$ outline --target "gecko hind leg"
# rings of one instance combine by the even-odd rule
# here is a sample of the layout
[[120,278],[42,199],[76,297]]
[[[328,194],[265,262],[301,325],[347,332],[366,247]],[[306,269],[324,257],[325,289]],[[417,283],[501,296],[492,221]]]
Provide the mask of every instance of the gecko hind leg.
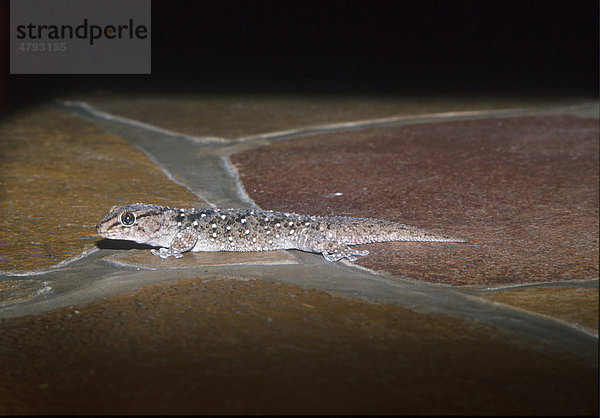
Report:
[[354,249],[344,244],[336,244],[330,246],[326,250],[322,252],[322,254],[326,260],[331,262],[338,261],[346,257],[349,261],[355,262],[358,258],[355,256],[364,256],[369,254],[369,250],[360,250]]

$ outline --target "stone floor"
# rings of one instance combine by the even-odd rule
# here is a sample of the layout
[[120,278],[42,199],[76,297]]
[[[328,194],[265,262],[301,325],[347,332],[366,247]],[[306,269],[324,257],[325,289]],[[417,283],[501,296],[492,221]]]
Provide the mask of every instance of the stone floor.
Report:
[[[598,103],[576,98],[413,98],[409,97],[130,95],[100,92],[68,97],[16,110],[0,121],[0,273],[0,414],[90,413],[223,413],[598,414]],[[355,262],[328,263],[319,255],[290,250],[259,253],[186,253],[182,259],[157,259],[145,246],[96,238],[95,225],[113,205],[128,202],[143,202],[179,206],[257,207],[322,215],[340,215],[384,218],[469,239],[467,243],[386,243],[357,246],[371,253]]]

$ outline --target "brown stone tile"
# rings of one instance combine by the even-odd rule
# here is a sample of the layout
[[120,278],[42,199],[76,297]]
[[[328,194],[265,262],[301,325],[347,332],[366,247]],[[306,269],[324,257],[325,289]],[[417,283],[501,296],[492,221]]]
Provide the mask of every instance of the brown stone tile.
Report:
[[528,414],[596,414],[598,402],[598,367],[538,343],[536,350],[526,347],[526,338],[514,338],[504,332],[445,315],[418,314],[403,308],[343,299],[325,293],[287,285],[255,281],[240,281],[211,276],[146,287],[128,296],[114,296],[85,305],[55,310],[42,315],[0,321],[0,414],[106,413],[275,413]]
[[538,105],[547,106],[552,103],[563,104],[580,101],[573,99],[524,98],[432,97],[400,97],[324,95],[230,95],[182,95],[166,94],[156,95],[99,93],[78,98],[106,112],[152,125],[175,132],[195,136],[221,137],[231,139],[321,125],[412,115],[418,115],[441,112],[519,108]]
[[291,141],[283,141],[231,156],[248,193],[262,208],[320,215],[341,215],[384,218],[469,239],[469,244],[433,243],[388,243],[359,246],[371,250],[371,255],[360,259],[359,264],[370,268],[425,281],[455,285],[536,282],[598,278],[598,120],[565,116],[535,117],[485,119],[360,129],[313,135]]
[[488,292],[482,292],[477,296],[496,302],[517,307],[525,310],[550,316],[591,332],[598,334],[598,308],[599,300],[597,288],[523,288],[499,290]]
[[105,133],[96,127],[58,111],[42,107],[14,115],[0,124],[0,234],[0,271],[33,270],[49,267],[79,254],[86,248],[91,248],[99,238],[95,236],[95,225],[114,204],[125,202],[147,201],[155,203],[188,204],[197,198],[184,188],[175,184],[141,152],[122,139]]

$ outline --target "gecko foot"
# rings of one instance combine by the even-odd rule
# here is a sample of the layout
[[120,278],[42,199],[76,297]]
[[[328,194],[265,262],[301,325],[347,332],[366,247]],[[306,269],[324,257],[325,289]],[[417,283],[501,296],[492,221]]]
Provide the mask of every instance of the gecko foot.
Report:
[[172,256],[175,258],[181,258],[182,254],[178,252],[172,251],[171,249],[165,248],[160,248],[159,250],[153,249],[151,249],[151,253],[164,259],[170,257],[168,256]]
[[334,249],[322,252],[322,254],[326,260],[331,262],[338,261],[346,257],[349,261],[355,262],[358,258],[355,256],[364,256],[369,254],[369,250],[356,250],[345,245]]

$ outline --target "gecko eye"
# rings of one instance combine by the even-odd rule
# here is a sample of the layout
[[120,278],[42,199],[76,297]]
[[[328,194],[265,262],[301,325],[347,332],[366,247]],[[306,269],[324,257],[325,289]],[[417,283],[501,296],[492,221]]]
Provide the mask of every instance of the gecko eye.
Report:
[[133,225],[134,224],[136,219],[134,213],[128,211],[121,214],[119,219],[121,224],[128,227]]

